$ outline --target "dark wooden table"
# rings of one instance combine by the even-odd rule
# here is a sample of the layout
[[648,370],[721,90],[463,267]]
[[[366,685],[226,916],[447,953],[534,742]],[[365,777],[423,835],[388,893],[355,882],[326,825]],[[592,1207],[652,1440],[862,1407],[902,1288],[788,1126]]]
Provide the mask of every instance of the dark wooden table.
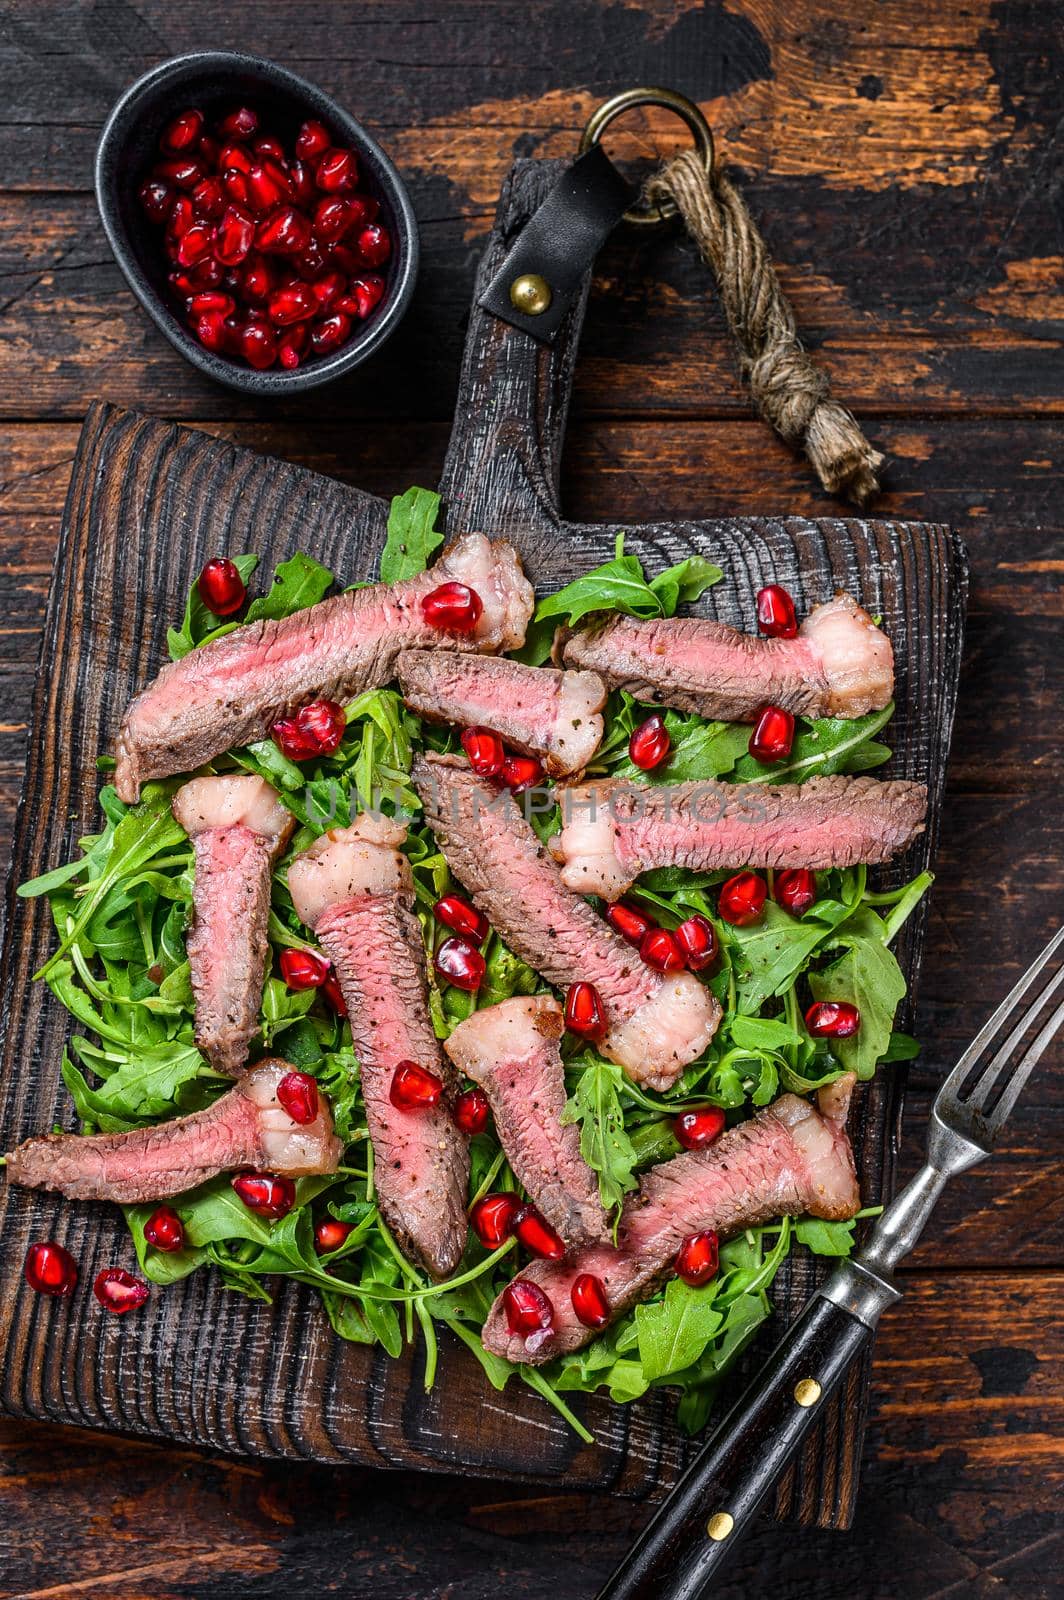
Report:
[[[95,395],[189,421],[386,494],[439,475],[474,261],[513,154],[568,155],[592,106],[631,83],[670,83],[702,102],[763,226],[808,340],[892,463],[881,513],[949,522],[967,538],[974,577],[962,695],[919,1012],[924,1053],[910,1074],[906,1170],[914,1164],[934,1086],[960,1046],[1062,915],[1060,417],[1064,407],[1064,242],[1053,212],[1064,83],[1064,25],[1055,0],[908,0],[591,3],[587,0],[381,0],[375,4],[202,0],[5,0],[0,11],[0,818],[6,846],[17,795],[45,594],[79,420]],[[142,316],[111,261],[90,194],[91,151],[108,105],[131,79],[164,56],[200,46],[251,47],[320,80],[375,131],[407,172],[423,232],[424,271],[411,316],[385,354],[348,384],[282,409],[250,406],[193,375]],[[905,1275],[905,1300],[886,1323],[878,1348],[864,1484],[852,1533],[800,1533],[768,1525],[744,1549],[722,1594],[797,1600],[1044,1600],[1059,1594],[1061,1466],[1061,1079],[1046,1071],[1025,1097],[999,1159],[957,1184]],[[108,1437],[0,1421],[0,1596],[230,1597],[333,1593],[384,1600],[589,1597],[632,1535],[631,1503],[483,1483],[231,1460]],[[749,415],[706,274],[684,237],[620,233],[603,254],[585,335],[564,485],[568,512],[588,519],[838,510],[814,490],[806,470]],[[632,147],[667,147],[652,129]]]

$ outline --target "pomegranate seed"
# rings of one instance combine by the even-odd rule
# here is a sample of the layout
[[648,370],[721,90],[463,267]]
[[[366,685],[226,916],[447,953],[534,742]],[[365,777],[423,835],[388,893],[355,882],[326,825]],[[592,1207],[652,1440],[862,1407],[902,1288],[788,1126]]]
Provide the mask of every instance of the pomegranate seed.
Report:
[[696,1150],[712,1145],[724,1130],[725,1116],[723,1111],[714,1106],[705,1106],[682,1112],[673,1121],[673,1132],[680,1143],[686,1150]]
[[321,1254],[332,1253],[344,1244],[354,1228],[354,1224],[330,1217],[322,1217],[315,1223],[313,1233],[316,1253]]
[[347,295],[343,297],[343,302],[339,304],[339,308],[363,319],[369,316],[383,297],[385,286],[385,280],[377,274],[365,273],[351,281]]
[[509,1330],[512,1335],[532,1335],[549,1330],[553,1326],[554,1314],[552,1303],[542,1289],[531,1280],[517,1278],[504,1289],[502,1299]]
[[604,1006],[598,991],[591,983],[583,981],[572,983],[567,992],[564,1011],[565,1026],[573,1033],[597,1042],[605,1037],[608,1027]]
[[390,234],[384,226],[378,223],[370,223],[359,232],[356,242],[358,251],[367,266],[374,268],[382,265],[388,260],[392,248]]
[[726,921],[735,926],[750,926],[762,918],[767,891],[765,881],[758,875],[748,870],[733,876],[722,885],[718,901],[718,913]]
[[358,177],[357,163],[353,152],[345,148],[335,148],[326,151],[318,161],[315,171],[316,182],[319,189],[325,192],[332,192],[354,188]]
[[325,958],[316,952],[304,949],[285,948],[280,953],[278,960],[281,975],[288,988],[297,992],[321,987],[329,976],[331,965]]
[[773,894],[776,902],[793,916],[800,917],[814,904],[817,898],[816,874],[809,869],[799,868],[777,872],[774,879]]
[[203,130],[204,122],[203,114],[199,110],[190,108],[181,112],[168,124],[161,137],[161,144],[164,149],[174,153],[181,152],[196,144]]
[[250,192],[246,173],[239,168],[233,167],[225,170],[222,177],[222,183],[228,198],[242,208],[249,206]]
[[534,1206],[529,1204],[521,1207],[513,1218],[513,1230],[520,1243],[532,1254],[542,1259],[559,1260],[565,1255],[566,1246],[561,1237]]
[[242,335],[240,346],[241,353],[250,365],[257,370],[265,370],[273,364],[277,355],[277,346],[275,336],[269,328],[258,323],[249,322]]
[[279,254],[297,254],[307,249],[311,239],[310,221],[292,205],[280,207],[270,213],[258,226],[255,239],[258,248],[268,253]]
[[437,1074],[409,1060],[405,1060],[396,1065],[389,1089],[389,1097],[393,1106],[402,1110],[412,1110],[435,1106],[440,1101],[443,1091],[443,1082]]
[[668,973],[682,970],[685,964],[684,953],[675,936],[670,932],[662,928],[653,928],[644,937],[639,948],[640,957],[649,966],[660,973]]
[[250,252],[255,236],[254,221],[250,214],[231,204],[226,210],[216,230],[214,253],[218,261],[227,266],[235,266],[244,260]]
[[246,175],[254,164],[252,157],[242,143],[234,141],[226,144],[219,154],[218,159],[218,166],[224,171],[237,170]]
[[682,923],[676,928],[674,936],[683,954],[685,963],[690,971],[702,971],[714,967],[720,960],[720,942],[715,928],[708,918],[696,913]]
[[24,1274],[26,1281],[35,1292],[51,1297],[62,1298],[72,1294],[78,1279],[78,1268],[73,1256],[62,1246],[54,1241],[44,1241],[31,1244],[25,1257]]
[[220,313],[224,317],[235,312],[235,301],[229,294],[215,290],[208,290],[199,292],[191,297],[188,307],[189,314],[196,317],[212,312]]
[[307,120],[299,129],[295,142],[295,154],[301,160],[308,160],[322,155],[329,148],[331,141],[328,131],[319,120]]
[[668,756],[671,748],[671,738],[660,715],[654,714],[634,730],[629,741],[629,755],[634,765],[643,770],[652,770],[661,764]]
[[422,614],[427,624],[441,630],[463,634],[474,630],[483,613],[483,603],[475,590],[459,582],[449,581],[439,586],[423,597],[421,604]]
[[148,219],[158,225],[167,222],[174,199],[174,190],[161,179],[149,178],[143,182],[138,191],[138,199]]
[[608,907],[605,914],[608,922],[629,943],[638,948],[646,935],[655,925],[652,920],[634,905],[622,900]]
[[610,1308],[604,1284],[600,1278],[590,1273],[580,1273],[574,1281],[571,1290],[571,1301],[574,1312],[582,1325],[594,1329],[600,1329],[606,1326],[610,1319]]
[[311,289],[319,310],[326,312],[344,291],[347,282],[342,272],[323,272],[312,282]]
[[756,598],[758,627],[762,634],[769,637],[792,638],[797,635],[798,629],[794,601],[787,590],[778,585],[769,585],[759,590]]
[[496,1249],[512,1236],[514,1220],[521,1207],[519,1199],[512,1193],[487,1194],[473,1205],[469,1214],[470,1224],[483,1246],[490,1250]]
[[246,177],[249,207],[260,216],[272,210],[291,197],[287,175],[272,162],[253,163]]
[[276,1220],[285,1216],[291,1210],[296,1198],[295,1184],[290,1178],[267,1172],[249,1171],[236,1174],[231,1180],[231,1186],[246,1207],[255,1214],[270,1220]]
[[316,354],[328,354],[339,348],[348,339],[351,329],[350,318],[339,312],[335,312],[329,316],[321,319],[313,324],[311,332],[311,342]]
[[330,196],[319,201],[314,214],[314,232],[319,239],[332,243],[341,239],[359,220],[357,209],[351,201],[341,196]]
[[257,303],[264,303],[272,293],[276,284],[274,268],[267,258],[257,254],[248,257],[241,278],[241,286],[245,299]]
[[189,157],[180,157],[157,164],[153,175],[182,190],[192,190],[206,175],[200,162]]
[[357,275],[364,270],[364,264],[355,250],[341,242],[323,246],[328,252],[330,264],[347,274]]
[[318,700],[303,707],[292,717],[279,720],[273,727],[272,734],[284,754],[291,760],[298,761],[331,754],[340,746],[346,729],[346,720],[343,707],[330,700]]
[[197,152],[203,165],[208,169],[217,169],[219,155],[222,147],[219,139],[205,133],[200,138],[197,148]]
[[455,936],[443,941],[436,950],[434,964],[437,975],[446,982],[466,992],[475,992],[483,981],[486,971],[485,959],[479,950],[463,938]]
[[256,133],[258,126],[258,116],[250,107],[241,106],[231,112],[218,122],[217,131],[222,138],[235,140],[249,139]]
[[184,235],[194,224],[194,209],[191,201],[187,196],[179,195],[173,202],[167,226],[166,238],[168,246],[177,244]]
[[519,794],[538,786],[543,782],[545,775],[542,763],[538,758],[526,756],[506,755],[500,776],[503,784],[515,795]]
[[206,220],[215,220],[221,216],[227,204],[227,192],[223,181],[217,177],[207,177],[200,182],[190,194],[196,215]]
[[748,745],[749,752],[761,764],[771,764],[781,760],[791,753],[796,723],[793,714],[787,710],[777,706],[767,705],[759,712]]
[[154,1210],[144,1225],[143,1234],[147,1243],[157,1250],[166,1253],[172,1253],[182,1250],[186,1241],[183,1224],[176,1211],[166,1205],[161,1205]]
[[319,1114],[320,1106],[318,1086],[312,1075],[294,1069],[283,1076],[277,1086],[276,1093],[279,1104],[294,1123],[305,1126],[315,1121]]
[[246,588],[236,565],[229,558],[216,557],[206,563],[197,580],[197,591],[204,605],[215,615],[222,617],[230,616],[243,606],[246,596]]
[[278,359],[281,365],[290,371],[299,365],[307,340],[307,330],[305,324],[297,324],[287,330],[278,342]]
[[459,895],[453,893],[444,896],[435,904],[434,913],[437,919],[454,932],[462,936],[478,947],[483,944],[490,930],[488,919],[472,905]]
[[225,350],[228,342],[225,314],[218,311],[211,311],[203,314],[194,320],[194,332],[200,343],[207,349],[217,353]]
[[315,202],[316,194],[313,171],[307,161],[297,160],[289,164],[288,171],[289,187],[292,199],[301,207],[308,211]]
[[182,266],[190,268],[210,253],[213,240],[213,231],[207,224],[195,224],[183,234],[180,240],[177,252],[177,259]]
[[465,750],[472,768],[479,776],[496,777],[502,770],[505,757],[505,752],[501,737],[486,728],[475,727],[464,729],[459,738]]
[[311,288],[301,282],[293,282],[284,286],[271,296],[268,306],[269,318],[276,324],[283,326],[308,319],[318,314],[319,307],[316,295]]
[[693,1287],[700,1287],[716,1276],[719,1264],[719,1237],[713,1230],[706,1230],[684,1238],[674,1261],[674,1271],[683,1281]]
[[148,1285],[121,1267],[112,1267],[98,1272],[93,1285],[93,1292],[100,1305],[116,1314],[122,1315],[141,1306],[148,1299],[150,1291]]
[[860,1014],[858,1008],[851,1003],[843,1001],[818,1001],[809,1007],[805,1015],[806,1028],[811,1036],[827,1038],[848,1038],[856,1034],[860,1026]]
[[338,980],[334,973],[330,973],[321,985],[321,992],[335,1012],[342,1018],[346,1018],[348,1014],[348,1007]]
[[263,158],[283,165],[285,161],[285,154],[284,147],[278,139],[271,135],[265,135],[254,140],[252,146],[253,152]]
[[461,1130],[470,1136],[484,1132],[490,1122],[490,1106],[487,1095],[479,1086],[475,1086],[459,1094],[454,1105],[454,1121]]

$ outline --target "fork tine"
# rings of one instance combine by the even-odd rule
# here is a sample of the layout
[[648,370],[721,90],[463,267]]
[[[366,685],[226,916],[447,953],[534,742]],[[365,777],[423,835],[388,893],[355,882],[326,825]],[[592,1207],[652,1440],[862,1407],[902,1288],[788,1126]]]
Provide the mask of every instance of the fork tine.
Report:
[[994,1138],[1009,1115],[1019,1095],[1038,1061],[1064,1023],[1064,1001],[1062,1001],[1021,1058],[995,1107],[986,1120],[989,1135]]
[[1064,940],[1063,924],[1030,968],[1026,971],[961,1056],[952,1071],[944,1081],[939,1092],[943,1095],[956,1094],[974,1064],[996,1036],[1001,1025],[1025,997],[1034,979],[1042,972]]
[[1015,1057],[1026,1034],[1045,1011],[1064,982],[1064,965],[1052,980],[1022,1014],[1014,1028],[1000,1047],[966,1098],[975,1110],[980,1110],[984,1116],[993,1115],[985,1110],[988,1098],[1004,1067]]

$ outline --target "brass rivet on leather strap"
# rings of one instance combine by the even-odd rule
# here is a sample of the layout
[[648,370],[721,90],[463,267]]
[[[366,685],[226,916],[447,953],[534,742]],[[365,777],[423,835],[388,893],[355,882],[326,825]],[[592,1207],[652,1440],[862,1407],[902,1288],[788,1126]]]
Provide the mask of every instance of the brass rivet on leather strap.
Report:
[[797,1383],[793,1392],[793,1396],[798,1405],[804,1408],[808,1408],[816,1404],[822,1393],[822,1386],[814,1378],[803,1378]]
[[514,308],[526,315],[534,317],[543,314],[549,307],[553,298],[551,287],[540,274],[522,274],[512,282],[509,291],[509,298]]
[[[582,135],[579,150],[581,155],[598,142],[612,121],[635,106],[654,105],[671,111],[681,119],[691,131],[700,160],[707,174],[712,174],[715,156],[712,130],[699,106],[686,97],[672,90],[650,87],[637,87],[615,95],[598,107],[591,115]],[[640,225],[656,225],[676,215],[677,207],[670,199],[653,205],[635,204],[624,213],[624,221]]]
[[734,1527],[734,1519],[729,1513],[722,1511],[716,1513],[709,1518],[706,1530],[709,1538],[715,1542],[722,1542],[730,1535]]

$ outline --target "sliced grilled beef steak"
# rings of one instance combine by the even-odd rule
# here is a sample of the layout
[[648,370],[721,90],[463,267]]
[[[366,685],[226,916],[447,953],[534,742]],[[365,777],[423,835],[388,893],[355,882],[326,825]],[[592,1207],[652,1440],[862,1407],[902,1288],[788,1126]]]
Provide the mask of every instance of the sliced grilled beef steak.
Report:
[[758,709],[769,703],[808,717],[853,718],[887,705],[893,692],[893,653],[889,639],[850,596],[841,594],[810,612],[794,639],[760,638],[704,618],[640,619],[614,614],[603,624],[590,624],[558,640],[563,664],[598,671],[612,688],[623,688],[641,702],[658,703],[714,719],[733,721],[752,720]]
[[611,1230],[600,1200],[597,1179],[581,1154],[579,1128],[575,1125],[562,1126],[561,1119],[567,1099],[559,1043],[564,1027],[561,1008],[551,996],[518,997],[475,1012],[449,1036],[444,1048],[456,1067],[484,1089],[491,1104],[496,1130],[515,1174],[542,1213],[570,1246],[607,1241]]
[[565,887],[557,866],[510,794],[472,772],[463,759],[431,754],[416,761],[413,776],[425,807],[426,818],[452,870],[510,948],[559,990],[582,978],[595,986],[606,1008],[609,1031],[598,1049],[622,1066],[636,1082],[660,1089],[670,1086],[685,1067],[705,1050],[720,1020],[720,1008],[709,990],[690,973],[658,975],[578,896]]
[[297,1125],[280,1106],[276,1096],[277,1085],[293,1068],[281,1059],[260,1061],[230,1090],[205,1110],[156,1125],[123,1133],[91,1135],[51,1134],[27,1140],[7,1157],[7,1179],[26,1187],[55,1190],[72,1198],[110,1200],[124,1204],[142,1203],[181,1194],[220,1173],[248,1166],[291,1177],[335,1172],[342,1152],[324,1097],[319,1097],[319,1114],[312,1124]]
[[496,1301],[482,1330],[485,1349],[512,1361],[539,1364],[582,1346],[596,1335],[577,1319],[570,1296],[576,1277],[587,1272],[602,1280],[612,1315],[617,1316],[653,1292],[668,1272],[684,1238],[707,1229],[726,1237],[785,1214],[837,1219],[853,1217],[861,1204],[851,1148],[845,1126],[852,1077],[821,1093],[820,1109],[794,1095],[785,1095],[752,1119],[727,1132],[711,1148],[682,1154],[647,1171],[637,1192],[625,1204],[615,1249],[607,1244],[571,1253],[559,1262],[534,1261],[519,1274],[547,1294],[553,1308],[553,1325],[526,1338],[510,1333],[501,1299]]
[[270,786],[257,776],[206,776],[192,780],[177,791],[172,803],[173,815],[192,840],[195,860],[192,925],[186,941],[195,1005],[195,1040],[217,1070],[237,1076],[247,1060],[249,1043],[258,1025],[265,969],[269,949],[267,933],[272,865],[291,835],[296,821]]
[[563,828],[549,841],[564,883],[575,891],[616,900],[642,872],[670,865],[701,871],[749,867],[822,869],[888,861],[922,831],[928,796],[925,785],[904,781],[882,782],[868,777],[817,777],[802,785],[726,784],[711,782],[655,787],[600,781],[562,791]]
[[[390,820],[363,815],[349,828],[331,830],[292,863],[287,877],[295,908],[333,962],[348,1008],[374,1154],[377,1201],[382,1215],[406,1253],[439,1279],[453,1272],[461,1257],[467,1237],[468,1143],[452,1121],[448,1102],[453,1085],[451,1069],[443,1057],[429,1017],[421,931],[415,913],[410,865],[399,850],[406,828]],[[390,1091],[396,1067],[408,1060],[440,1077],[446,1091],[434,1107],[400,1108],[391,1103]]]
[[[411,646],[491,652],[514,648],[522,643],[533,606],[533,594],[513,547],[504,541],[491,543],[481,534],[467,534],[450,547],[432,570],[391,585],[378,584],[335,596],[284,619],[260,621],[242,627],[168,665],[129,705],[118,736],[115,786],[124,801],[135,801],[144,780],[192,770],[224,750],[264,737],[278,718],[318,695],[343,701],[393,678],[396,655]],[[421,602],[436,586],[454,580],[476,589],[484,609],[473,633],[460,635],[432,627],[423,619]]]
[[434,651],[404,651],[397,660],[397,675],[408,706],[428,720],[486,727],[501,736],[511,748],[542,758],[547,772],[553,776],[566,776],[583,770],[597,749],[603,734],[602,708],[606,699],[606,687],[598,674],[528,666],[510,659],[449,655]]

